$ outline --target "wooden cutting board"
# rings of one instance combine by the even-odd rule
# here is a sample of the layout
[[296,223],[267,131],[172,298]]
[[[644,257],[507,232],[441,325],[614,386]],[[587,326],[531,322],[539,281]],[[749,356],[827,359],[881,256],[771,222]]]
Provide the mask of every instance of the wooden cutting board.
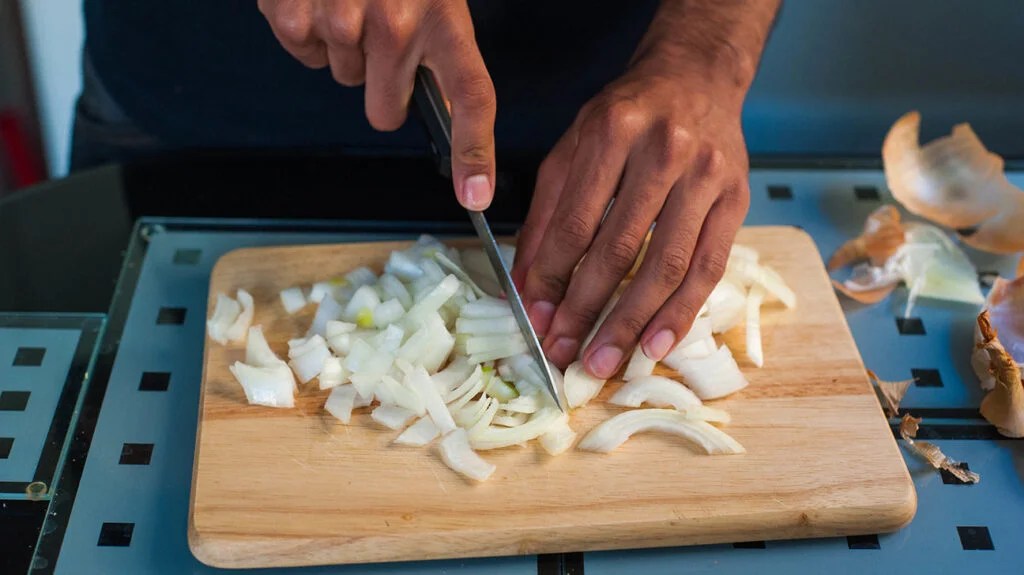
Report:
[[[294,410],[249,406],[227,367],[244,356],[243,346],[206,345],[189,526],[189,545],[199,561],[219,567],[267,567],[561,552],[875,533],[896,530],[912,520],[917,496],[903,460],[865,374],[865,370],[814,243],[806,233],[790,227],[742,228],[737,242],[754,247],[786,279],[798,296],[798,308],[789,312],[776,302],[763,307],[764,368],[755,368],[744,357],[742,326],[725,335],[750,382],[748,389],[712,404],[730,411],[734,420],[725,429],[748,449],[746,455],[705,456],[679,437],[639,434],[611,455],[573,451],[549,458],[537,444],[482,453],[499,468],[487,483],[471,484],[444,466],[435,449],[390,446],[397,433],[380,427],[360,413],[348,427],[322,411],[327,392],[302,390]],[[280,289],[330,278],[362,264],[380,269],[388,253],[405,243],[371,243],[242,249],[225,255],[213,269],[209,309],[219,291],[233,294],[238,287],[249,289],[256,299],[255,324],[262,324],[273,349],[284,357],[287,339],[305,332],[314,309],[289,318],[276,297]],[[597,400],[572,415],[571,424],[582,436],[596,424],[621,410],[603,404],[619,383],[610,381]]]

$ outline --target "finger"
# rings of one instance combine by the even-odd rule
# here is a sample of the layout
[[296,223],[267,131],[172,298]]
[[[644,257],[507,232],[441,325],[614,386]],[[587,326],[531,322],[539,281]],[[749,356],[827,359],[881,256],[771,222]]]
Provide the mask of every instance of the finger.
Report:
[[691,264],[680,287],[665,303],[649,323],[641,339],[644,350],[651,357],[663,357],[689,330],[699,310],[724,273],[731,246],[749,205],[749,194],[746,182],[731,188],[721,195],[709,212],[697,241]]
[[268,21],[275,36],[285,50],[306,66],[312,68],[322,68],[328,65],[326,47],[316,34],[314,24],[314,10],[312,4],[306,1],[290,0],[275,1],[271,0],[259,0],[258,7]]
[[442,90],[451,103],[452,129],[452,176],[459,202],[468,209],[479,211],[486,209],[492,201],[496,171],[494,143],[494,126],[496,111],[496,98],[492,82],[476,43],[468,10],[464,5],[447,9],[458,12],[434,16],[444,22],[432,37],[424,55],[424,62],[435,74]]
[[[691,152],[691,138],[685,131],[679,130],[671,139],[649,138],[648,144],[636,150],[628,160],[620,189],[613,204],[600,227],[591,248],[571,278],[565,297],[558,307],[548,333],[552,354],[549,358],[557,365],[565,366],[575,358],[580,344],[591,329],[607,302],[634,264],[652,224],[664,205],[670,191],[680,177]],[[603,363],[616,367],[629,342],[611,340],[612,346],[602,353]],[[681,273],[672,284],[646,290],[645,296],[664,301],[682,278]],[[630,317],[645,324],[657,308],[653,307],[645,317]],[[693,198],[689,204],[696,207],[701,202]],[[612,327],[605,321],[605,331]],[[617,308],[627,303],[621,300]]]
[[362,46],[366,56],[366,86],[365,109],[368,120],[375,129],[383,131],[394,131],[401,127],[407,118],[408,108],[414,85],[416,66],[420,58],[413,53],[413,42],[420,19],[402,2],[376,4],[367,15]]
[[363,33],[364,13],[361,3],[338,0],[330,0],[320,4],[320,10],[315,16],[316,33],[326,44],[328,58],[332,75],[338,83],[350,87],[362,85],[365,81],[366,57],[361,46]]
[[516,287],[521,291],[524,287],[527,271],[532,264],[544,235],[544,231],[548,226],[559,199],[567,177],[576,146],[578,130],[574,124],[556,143],[539,168],[534,192],[528,213],[519,235],[513,268],[511,274]]
[[562,301],[573,271],[589,248],[608,205],[618,186],[629,149],[640,129],[639,118],[610,109],[597,112],[584,120],[580,128],[579,140],[565,184],[535,257],[527,273],[523,294],[532,323],[540,335],[546,334],[558,304]]

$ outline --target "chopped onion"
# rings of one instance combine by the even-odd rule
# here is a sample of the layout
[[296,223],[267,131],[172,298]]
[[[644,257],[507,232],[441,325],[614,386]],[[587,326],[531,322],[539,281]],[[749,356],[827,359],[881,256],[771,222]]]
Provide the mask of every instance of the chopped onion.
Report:
[[423,275],[423,271],[409,255],[399,251],[395,251],[390,254],[389,259],[385,267],[386,272],[399,278],[406,281],[411,281],[419,278]]
[[385,351],[392,354],[396,354],[401,346],[405,331],[397,325],[389,325],[375,336],[372,341],[372,345],[379,351]]
[[484,391],[489,395],[497,399],[498,401],[507,402],[519,397],[519,393],[513,385],[505,381],[500,377],[496,376],[492,376]]
[[380,381],[388,385],[394,403],[398,406],[409,410],[413,412],[418,416],[423,416],[426,412],[426,407],[424,399],[417,390],[407,385],[403,385],[393,378],[389,376],[383,376]]
[[[512,318],[513,314],[510,306],[507,301],[492,297],[485,297],[473,302],[467,303],[462,309],[460,315],[460,319],[466,320],[471,319],[479,319],[500,318],[507,317]],[[466,330],[458,329],[458,331],[464,331],[471,332],[471,330]],[[516,325],[513,317],[512,324]]]
[[419,393],[424,402],[425,408],[441,434],[445,434],[456,428],[454,421],[448,408],[426,370],[420,367],[407,376],[406,382],[409,387]]
[[702,448],[709,454],[735,454],[744,453],[745,449],[732,437],[704,421],[693,419],[685,413],[667,409],[639,409],[621,413],[603,422],[590,431],[578,445],[579,449],[606,453],[612,451],[628,440],[633,434],[648,431],[657,431],[674,434],[689,440]]
[[646,356],[641,346],[637,346],[634,350],[623,376],[623,380],[627,382],[637,378],[647,376],[652,374],[657,363],[656,361]]
[[345,383],[348,381],[348,374],[344,367],[341,359],[333,356],[326,359],[318,378],[319,386],[321,390],[332,388]]
[[372,286],[368,285],[364,285],[358,288],[341,313],[341,317],[347,321],[356,323],[360,327],[372,327],[374,323],[373,320],[373,312],[381,303],[380,297]]
[[302,354],[293,356],[289,364],[301,383],[306,383],[318,376],[321,372],[327,359],[331,357],[331,353],[322,337],[318,336],[313,336],[318,339],[313,340],[314,344],[306,351]]
[[559,455],[571,448],[578,434],[569,426],[567,418],[562,418],[554,423],[549,428],[539,439],[541,445],[548,454],[554,456]]
[[645,403],[655,407],[671,407],[683,411],[703,404],[694,392],[679,382],[663,376],[651,375],[629,381],[621,387],[609,398],[608,403],[629,407],[639,407]]
[[331,390],[324,407],[330,414],[344,423],[349,425],[351,418],[351,414],[358,396],[357,392],[353,386],[349,384],[335,387]]
[[324,338],[319,335],[313,335],[308,338],[289,341],[289,350],[288,355],[290,360],[299,357],[325,344]]
[[409,321],[421,321],[426,317],[438,311],[458,290],[462,283],[453,275],[448,275],[420,300],[411,307],[407,315]]
[[249,404],[260,405],[271,407],[289,408],[294,407],[294,397],[295,381],[292,372],[283,362],[270,367],[254,367],[241,362],[237,362],[228,368],[242,386]]
[[713,399],[726,396],[747,386],[748,382],[736,363],[729,348],[723,345],[717,351],[707,358],[689,359],[677,363],[674,368],[683,378],[684,383],[703,400]]
[[409,309],[412,305],[412,297],[405,285],[394,275],[385,272],[379,279],[379,285],[381,289],[389,298],[396,299],[401,303],[404,309]]
[[742,287],[729,279],[724,279],[718,283],[709,296],[707,302],[707,316],[711,323],[712,333],[723,333],[740,324],[743,320],[746,309],[746,295]]
[[374,325],[379,328],[383,328],[387,327],[401,319],[405,313],[405,309],[402,304],[398,299],[391,299],[382,303],[374,309],[372,315]]
[[570,408],[582,407],[597,395],[605,384],[605,380],[588,375],[581,361],[576,361],[568,366],[564,375],[564,388],[566,401]]
[[766,292],[762,286],[758,284],[751,287],[747,300],[746,321],[746,349],[747,357],[758,367],[762,367],[764,362],[762,346],[760,315],[760,308]]
[[240,289],[236,293],[237,300],[241,306],[241,311],[232,324],[225,330],[224,334],[228,341],[237,342],[244,340],[253,318],[254,312],[254,302],[252,297],[246,290]]
[[474,449],[483,450],[495,449],[514,445],[534,439],[545,433],[552,424],[566,417],[556,407],[544,407],[530,417],[527,422],[519,426],[506,428],[491,427],[481,430],[470,438],[470,443]]
[[691,359],[701,358],[710,356],[714,352],[716,345],[712,333],[712,321],[706,317],[698,317],[694,321],[689,332],[683,338],[662,361],[666,365],[678,370],[677,365]]
[[328,321],[337,320],[341,316],[343,308],[332,296],[325,296],[318,305],[317,310],[310,328],[307,335],[315,335],[326,336],[326,325]]
[[473,373],[475,366],[469,363],[464,355],[455,356],[446,368],[430,377],[440,392],[445,395],[462,383]]
[[222,345],[228,343],[227,331],[239,317],[242,311],[241,305],[233,299],[223,294],[218,294],[213,314],[211,318],[207,321],[207,331],[211,339]]
[[468,355],[497,352],[511,348],[518,349],[525,346],[525,341],[522,334],[517,333],[510,335],[474,336],[468,339],[466,345],[466,351]]
[[455,344],[455,338],[447,329],[442,318],[435,312],[427,315],[422,326],[426,329],[426,343],[422,354],[417,359],[416,363],[423,366],[428,372],[435,373],[451,354]]
[[271,367],[284,363],[270,348],[260,326],[250,326],[246,346],[246,350],[245,363],[255,367]]
[[329,340],[332,338],[342,334],[349,334],[355,332],[358,326],[356,324],[352,323],[335,320],[326,321],[325,328],[325,338]]
[[412,419],[416,416],[415,412],[401,407],[388,405],[380,405],[371,412],[371,418],[376,422],[390,429],[395,430],[403,429],[408,423]]
[[305,307],[309,303],[301,287],[292,287],[281,291],[279,295],[283,306],[285,310],[289,315],[293,315]]
[[483,481],[489,478],[496,469],[496,466],[483,460],[472,448],[468,435],[465,430],[458,428],[446,434],[440,444],[440,455],[445,464],[455,471],[471,479],[478,481]]
[[456,263],[443,253],[439,251],[433,255],[439,265],[454,275],[461,281],[467,285],[474,294],[481,297],[487,295],[464,270]]
[[377,277],[375,273],[369,268],[365,266],[361,266],[347,273],[344,278],[348,283],[350,285],[358,288],[376,283]]
[[478,400],[458,410],[453,416],[453,418],[458,426],[467,429],[473,427],[490,408],[492,404],[497,403],[494,399],[482,394]]
[[393,442],[399,444],[413,446],[424,446],[430,443],[440,434],[438,429],[431,418],[427,415],[422,417],[400,434]]
[[520,395],[519,397],[501,404],[501,408],[507,412],[529,414],[539,411],[546,403],[539,392],[527,395]]
[[523,425],[529,420],[529,415],[524,413],[512,413],[499,411],[495,416],[492,422],[493,425],[512,428]]

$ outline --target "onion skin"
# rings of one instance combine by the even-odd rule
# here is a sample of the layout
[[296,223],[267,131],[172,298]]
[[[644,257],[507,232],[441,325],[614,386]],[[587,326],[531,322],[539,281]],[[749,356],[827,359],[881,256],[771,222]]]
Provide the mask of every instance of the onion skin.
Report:
[[846,242],[833,254],[828,263],[828,270],[832,271],[869,258],[873,266],[882,266],[897,250],[905,241],[905,234],[898,209],[891,205],[884,205],[875,210],[868,216],[861,235]]
[[1001,434],[1008,437],[1017,438],[1024,437],[1024,382],[1022,382],[1020,369],[1000,343],[995,330],[990,323],[988,310],[984,310],[978,317],[978,326],[983,339],[978,346],[988,352],[990,362],[988,368],[995,377],[995,386],[982,400],[980,410],[983,417],[995,426]]
[[1018,225],[1024,218],[1024,191],[1010,183],[1003,172],[1004,163],[1001,157],[987,150],[967,123],[954,126],[951,134],[921,147],[919,143],[920,113],[912,111],[899,118],[886,136],[882,151],[886,179],[894,197],[910,212],[957,230],[965,243],[978,249],[995,253],[1012,253],[1024,250],[1024,226]]

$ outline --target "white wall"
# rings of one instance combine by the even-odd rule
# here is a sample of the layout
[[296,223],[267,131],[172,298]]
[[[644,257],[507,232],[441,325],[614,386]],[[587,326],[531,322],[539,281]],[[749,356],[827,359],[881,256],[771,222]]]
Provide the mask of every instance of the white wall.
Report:
[[61,177],[68,172],[71,128],[74,105],[81,87],[80,57],[84,35],[81,0],[20,0],[26,38],[28,55],[37,98],[44,149],[50,178]]

